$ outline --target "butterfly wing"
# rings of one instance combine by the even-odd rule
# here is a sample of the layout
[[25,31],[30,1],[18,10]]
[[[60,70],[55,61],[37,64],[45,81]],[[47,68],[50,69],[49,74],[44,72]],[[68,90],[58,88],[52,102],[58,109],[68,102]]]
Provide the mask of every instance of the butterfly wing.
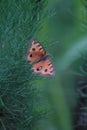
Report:
[[39,60],[44,56],[45,56],[46,52],[42,45],[37,41],[36,40],[32,40],[30,44],[30,48],[29,46],[28,51],[26,57],[27,60],[31,62],[29,63],[33,63]]
[[44,76],[50,76],[54,75],[54,68],[52,63],[48,56],[45,57],[38,62],[33,65],[32,69],[33,69],[35,74],[38,74],[39,73]]

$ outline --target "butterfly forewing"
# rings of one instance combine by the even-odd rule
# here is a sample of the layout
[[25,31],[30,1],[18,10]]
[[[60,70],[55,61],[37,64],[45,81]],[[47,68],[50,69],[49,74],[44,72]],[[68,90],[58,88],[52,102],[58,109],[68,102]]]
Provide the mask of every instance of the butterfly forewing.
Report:
[[28,51],[26,57],[27,60],[31,62],[29,63],[33,63],[39,61],[44,55],[45,57],[46,52],[42,45],[37,41],[36,40],[32,40],[30,44],[30,48],[29,46]]

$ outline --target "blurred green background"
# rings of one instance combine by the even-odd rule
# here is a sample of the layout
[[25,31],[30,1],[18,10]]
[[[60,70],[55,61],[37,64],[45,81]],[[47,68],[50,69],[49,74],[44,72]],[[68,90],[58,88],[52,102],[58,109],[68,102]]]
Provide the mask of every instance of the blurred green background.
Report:
[[[86,100],[87,96],[86,91],[87,93],[87,59],[86,61],[87,53],[87,0],[72,0],[74,1],[66,0],[6,0],[8,1],[2,0],[0,2],[0,130],[87,130],[87,102]],[[51,77],[43,77],[39,75],[33,75],[31,69],[31,65],[23,58],[26,54],[30,39],[34,38],[41,42],[41,43],[45,48],[47,52],[50,56],[54,65],[55,71],[55,76]]]

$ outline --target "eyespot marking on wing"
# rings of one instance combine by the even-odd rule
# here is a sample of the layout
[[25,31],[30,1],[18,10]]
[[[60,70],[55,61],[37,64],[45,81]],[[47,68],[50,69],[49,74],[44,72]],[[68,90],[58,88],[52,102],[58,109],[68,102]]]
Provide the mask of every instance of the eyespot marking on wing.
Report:
[[34,55],[30,54],[30,58],[31,57]]
[[40,71],[42,68],[42,66],[41,66],[36,69],[38,71]]
[[35,51],[37,49],[33,48],[32,47],[32,51]]
[[49,70],[46,69],[43,71],[47,72]]

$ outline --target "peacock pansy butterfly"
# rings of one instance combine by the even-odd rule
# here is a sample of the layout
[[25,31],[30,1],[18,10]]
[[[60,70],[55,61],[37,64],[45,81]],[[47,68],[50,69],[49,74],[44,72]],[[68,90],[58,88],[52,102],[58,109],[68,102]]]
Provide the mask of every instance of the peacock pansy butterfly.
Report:
[[42,75],[43,76],[53,76],[54,74],[54,68],[52,63],[49,57],[46,53],[46,52],[44,48],[38,41],[34,40],[32,40],[28,49],[26,57],[26,60],[30,61],[31,65],[32,63],[32,68],[34,72],[34,74],[38,74],[38,73]]

